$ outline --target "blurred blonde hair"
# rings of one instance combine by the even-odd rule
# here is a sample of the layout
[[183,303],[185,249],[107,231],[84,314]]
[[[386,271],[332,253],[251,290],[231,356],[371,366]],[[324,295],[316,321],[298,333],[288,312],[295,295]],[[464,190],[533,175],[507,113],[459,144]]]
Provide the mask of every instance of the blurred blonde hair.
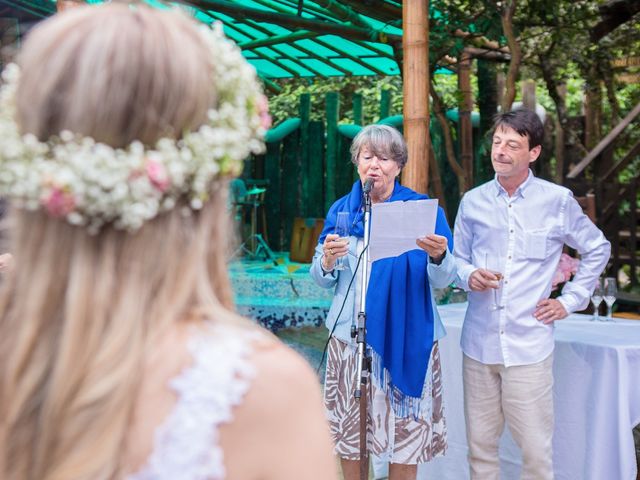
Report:
[[18,122],[24,132],[34,133],[41,141],[66,129],[77,134],[92,136],[95,140],[116,147],[124,147],[136,139],[148,145],[163,136],[180,137],[184,131],[204,124],[208,110],[215,102],[212,84],[213,58],[192,21],[177,12],[155,10],[142,6],[113,4],[96,7],[82,6],[68,10],[44,22],[30,34],[18,59],[23,73],[17,93]]
[[[134,235],[107,227],[95,236],[41,212],[11,211],[9,218],[9,246],[17,266],[3,278],[0,288],[0,477],[4,480],[94,480],[118,478],[129,425],[146,354],[156,338],[173,325],[192,318],[228,321],[236,319],[226,267],[230,232],[226,207],[227,185],[223,179],[201,211],[184,216],[179,207],[147,223]],[[45,139],[65,128],[119,147],[137,138],[148,144],[167,134],[177,137],[186,129],[200,126],[214,101],[209,54],[192,22],[180,13],[113,5],[82,7],[57,15],[38,26],[25,43],[20,59],[23,75],[18,94],[19,122],[23,131]]]

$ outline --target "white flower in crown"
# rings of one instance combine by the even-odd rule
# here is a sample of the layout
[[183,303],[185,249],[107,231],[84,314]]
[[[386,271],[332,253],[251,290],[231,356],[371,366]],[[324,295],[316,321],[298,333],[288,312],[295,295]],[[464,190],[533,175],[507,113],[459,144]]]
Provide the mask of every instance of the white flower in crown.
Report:
[[15,96],[20,74],[18,65],[9,64],[2,73],[3,84],[0,88],[0,196],[9,198],[16,207],[32,210],[42,209],[52,216],[64,218],[71,224],[86,226],[93,234],[106,224],[112,224],[115,228],[135,231],[147,221],[177,206],[181,199],[193,209],[200,209],[221,177],[236,176],[242,171],[242,162],[250,153],[259,153],[264,150],[263,135],[269,126],[265,98],[257,81],[255,69],[247,63],[237,46],[223,35],[221,27],[218,23],[212,28],[202,25],[200,29],[215,60],[213,86],[217,94],[217,106],[208,112],[208,120],[199,130],[187,133],[179,140],[161,138],[152,149],[146,148],[139,142],[133,142],[125,148],[117,149],[67,131],[44,142],[29,134],[21,135],[15,120]]

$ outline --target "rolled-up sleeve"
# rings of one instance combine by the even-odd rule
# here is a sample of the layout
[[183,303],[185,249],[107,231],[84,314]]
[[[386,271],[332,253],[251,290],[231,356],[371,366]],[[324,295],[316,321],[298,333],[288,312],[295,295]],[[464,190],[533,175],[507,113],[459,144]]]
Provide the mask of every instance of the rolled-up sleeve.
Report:
[[310,275],[317,285],[323,288],[330,288],[335,287],[337,280],[337,272],[334,270],[330,272],[325,272],[322,268],[321,264],[323,252],[321,243],[316,246],[315,252],[310,269]]
[[598,229],[583,211],[573,196],[569,195],[565,208],[564,223],[565,243],[577,251],[581,258],[578,269],[572,280],[566,283],[558,299],[569,313],[584,309],[588,306],[590,296],[600,275],[606,266],[610,256],[611,245],[600,229]]
[[454,229],[455,258],[456,264],[456,284],[466,291],[470,291],[468,282],[471,273],[477,269],[472,263],[472,256],[471,252],[472,240],[472,234],[464,214],[464,208],[465,200],[464,196],[459,206],[458,213],[456,217]]
[[429,260],[427,271],[430,285],[435,288],[444,288],[450,285],[456,278],[456,262],[452,253],[448,249],[440,264],[433,263]]

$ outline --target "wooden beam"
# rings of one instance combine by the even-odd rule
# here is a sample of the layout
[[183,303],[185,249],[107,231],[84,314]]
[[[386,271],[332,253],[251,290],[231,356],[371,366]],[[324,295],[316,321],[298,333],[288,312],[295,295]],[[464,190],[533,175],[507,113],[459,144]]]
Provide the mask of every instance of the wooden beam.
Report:
[[[277,45],[274,45],[270,47],[260,47],[263,48],[270,48],[283,58],[295,63],[299,65],[303,68],[315,74],[317,77],[327,78],[329,77],[325,74],[303,62],[301,58],[293,56],[283,51],[281,46]],[[337,65],[332,64],[323,58],[316,55],[304,48],[296,46],[292,46],[310,57],[335,69],[341,72],[345,75],[350,75],[351,72]],[[269,57],[264,55],[277,63],[278,58]],[[252,49],[251,52],[258,54],[256,50]],[[282,67],[282,66],[278,61],[278,65]]]
[[361,0],[341,0],[341,2],[350,6],[355,10],[362,14],[376,19],[384,23],[388,23],[401,20],[402,18],[402,8],[388,3],[384,1],[370,2],[372,1],[364,2]]
[[[361,59],[346,52],[336,47],[330,43],[322,40],[318,38],[313,38],[313,41],[324,47],[332,50],[340,54],[342,57],[347,58],[359,64],[368,69],[372,72],[379,75],[386,75],[388,74],[367,63]],[[342,71],[347,75],[351,75],[351,72],[335,65],[332,58],[323,58],[314,54],[307,49],[298,45],[291,43],[296,40],[287,40],[287,42],[291,42],[290,46],[298,49],[325,63],[332,61],[332,67]],[[250,20],[246,20],[245,23],[251,27],[266,34],[270,33],[267,29],[263,27],[256,22]],[[247,48],[247,45],[255,43],[253,41],[240,44],[238,45],[243,49]],[[314,37],[318,34],[313,33]],[[284,38],[282,41],[285,42]]]
[[[375,44],[368,42],[350,40],[354,43],[362,47],[371,51],[380,56],[394,60],[397,58],[391,53],[386,52],[380,48],[378,48]],[[392,49],[394,44],[391,44]]]
[[[241,49],[251,49],[261,47],[269,47],[276,44],[288,43],[287,44],[300,40],[312,38],[318,35],[316,32],[312,32],[308,30],[301,30],[281,35],[270,36],[265,38],[252,40],[238,44]],[[244,23],[249,24],[251,27],[262,31],[267,31],[264,28],[260,29],[256,22],[245,21]],[[247,36],[251,36],[244,32],[243,32]]]
[[409,160],[404,169],[402,178],[403,184],[420,193],[427,193],[429,182],[429,155],[430,147],[429,124],[429,24],[429,0],[405,0],[403,4],[403,94],[404,133],[408,146]]
[[491,50],[507,54],[509,54],[509,47],[501,47],[497,41],[492,41],[483,36],[476,34],[464,31],[460,29],[456,29],[453,33],[453,36],[466,40],[471,43],[470,47],[474,47],[489,50]]
[[480,58],[488,60],[493,60],[499,62],[509,62],[512,56],[507,52],[497,51],[483,48],[471,47],[465,47],[465,49],[472,57],[476,58]]
[[335,0],[314,0],[314,2],[332,13],[333,17],[345,22],[347,22],[355,26],[359,26],[363,28],[374,29],[373,25],[353,9]]
[[[283,64],[276,58],[271,57],[257,50],[251,50],[251,52],[260,58],[270,62],[274,64],[279,68],[291,74],[294,78],[298,78],[301,76],[300,73]],[[244,36],[249,36],[247,33],[239,29],[237,26],[228,24],[226,26],[237,31]],[[215,12],[207,11],[206,10],[205,14],[216,20],[220,20],[215,14]],[[297,62],[305,69],[311,71],[305,65],[300,62]]]
[[640,155],[640,141],[638,141],[622,159],[608,170],[602,177],[600,181],[606,183],[613,175],[617,174],[625,167],[634,159]]
[[[384,76],[388,75],[388,73],[383,71],[372,65],[362,60],[362,59],[334,46],[330,42],[326,42],[320,39],[316,38],[314,41],[324,47],[333,50],[339,54],[344,58],[347,58],[356,63],[366,68],[379,75]],[[363,48],[369,48],[366,44]]]
[[458,70],[458,88],[461,94],[461,98],[458,108],[459,120],[460,160],[464,171],[465,181],[465,185],[470,189],[473,185],[473,133],[471,115],[473,108],[473,96],[471,84],[471,55],[464,49],[461,55]]
[[278,84],[267,78],[261,77],[260,78],[260,79],[264,84],[266,88],[267,89],[275,94],[281,93],[282,89]]
[[574,178],[582,172],[604,149],[608,147],[611,142],[640,114],[640,103],[638,103],[628,115],[606,135],[604,139],[598,143],[594,149],[569,172],[566,178]]
[[383,32],[312,19],[243,6],[226,0],[189,0],[184,2],[200,9],[219,11],[235,18],[248,18],[275,24],[294,29],[301,28],[323,34],[334,34],[349,39],[369,41],[384,43],[401,40],[401,35],[389,34]]

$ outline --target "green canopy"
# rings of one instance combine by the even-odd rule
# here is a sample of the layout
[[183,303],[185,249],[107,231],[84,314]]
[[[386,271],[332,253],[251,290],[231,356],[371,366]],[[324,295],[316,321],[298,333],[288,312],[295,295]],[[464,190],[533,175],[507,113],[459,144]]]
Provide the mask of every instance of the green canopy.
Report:
[[[379,0],[372,2],[357,0],[187,0],[175,4],[185,9],[193,16],[204,23],[221,22],[226,35],[238,43],[249,62],[254,65],[261,77],[265,80],[290,77],[319,77],[373,75],[396,75],[400,73],[395,55],[401,51],[402,31],[401,1],[389,0]],[[55,12],[55,0],[4,0],[9,6],[44,17]],[[167,8],[168,4],[155,0],[144,0],[156,8]],[[89,0],[89,3],[100,3],[104,0]],[[436,73],[450,73],[447,69]]]

